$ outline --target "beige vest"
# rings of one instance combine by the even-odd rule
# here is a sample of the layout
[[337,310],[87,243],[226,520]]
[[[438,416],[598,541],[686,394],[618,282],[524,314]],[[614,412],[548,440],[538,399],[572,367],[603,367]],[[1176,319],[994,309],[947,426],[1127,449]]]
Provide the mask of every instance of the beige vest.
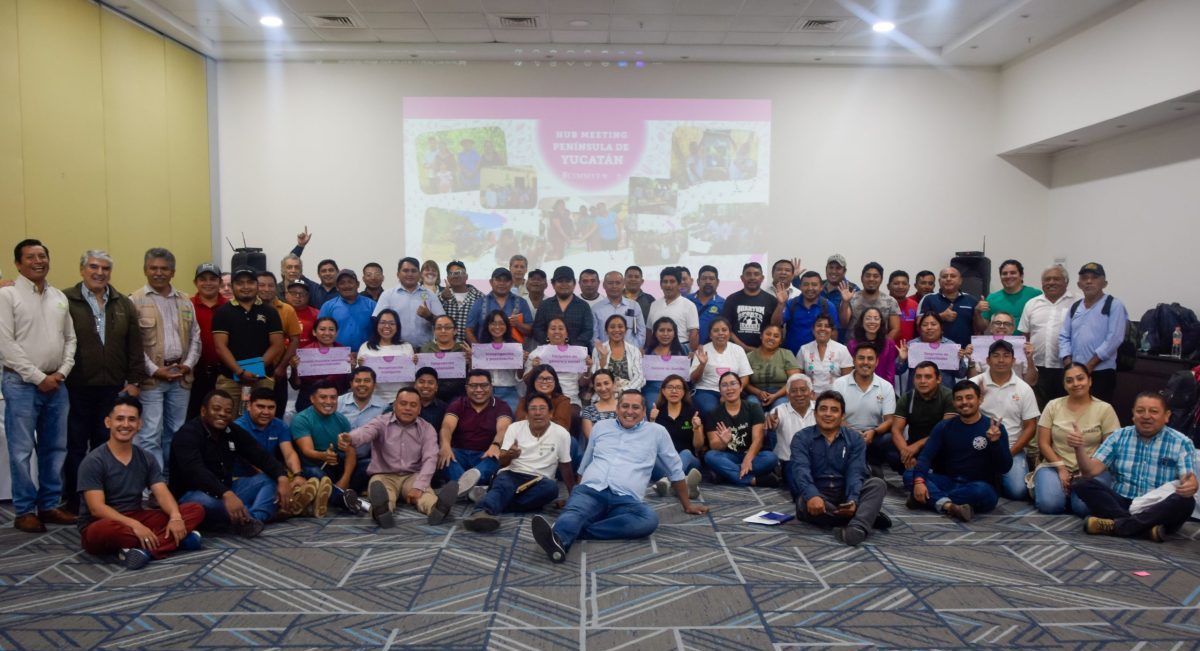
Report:
[[[149,297],[143,287],[133,293],[130,297],[138,311],[138,323],[142,336],[144,350],[157,367],[164,364],[163,323],[153,298]],[[196,321],[193,304],[183,292],[176,290],[175,300],[178,319],[177,325],[180,335],[182,350],[182,358],[188,357],[191,342],[192,328],[196,326]],[[158,380],[152,376],[142,383],[142,388],[154,388],[157,384]],[[190,372],[180,383],[185,388],[190,388],[194,376]]]

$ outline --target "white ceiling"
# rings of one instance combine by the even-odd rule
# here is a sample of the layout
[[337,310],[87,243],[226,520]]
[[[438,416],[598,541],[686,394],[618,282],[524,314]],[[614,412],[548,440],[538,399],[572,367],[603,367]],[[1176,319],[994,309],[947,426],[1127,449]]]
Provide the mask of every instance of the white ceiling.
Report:
[[[218,60],[311,60],[394,59],[524,61],[553,59],[562,60],[697,61],[701,62],[1002,65],[1127,7],[1138,0],[108,0],[113,7]],[[318,16],[348,17],[354,27],[318,27]],[[894,22],[898,28],[889,35],[874,34],[870,25],[879,19]],[[535,18],[534,28],[505,28],[502,18]],[[833,31],[804,30],[809,20],[833,20]],[[258,18],[275,14],[285,22],[281,28],[260,27]]]

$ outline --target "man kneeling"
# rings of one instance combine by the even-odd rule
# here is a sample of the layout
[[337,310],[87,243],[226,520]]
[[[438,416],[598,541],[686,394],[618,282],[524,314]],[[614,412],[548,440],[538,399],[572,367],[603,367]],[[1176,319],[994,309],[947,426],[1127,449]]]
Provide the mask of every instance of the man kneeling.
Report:
[[531,525],[534,539],[554,563],[563,563],[570,546],[580,535],[595,539],[629,539],[645,537],[653,533],[659,523],[656,513],[642,502],[655,462],[660,461],[669,469],[668,477],[685,512],[694,515],[707,513],[707,506],[691,504],[681,461],[665,428],[658,424],[645,422],[646,411],[644,397],[636,390],[627,390],[621,393],[617,409],[617,419],[601,421],[594,427],[580,464],[581,482],[572,493],[562,513],[553,526],[541,515],[534,515]]
[[[128,569],[140,569],[152,559],[160,559],[176,549],[192,550],[200,548],[200,534],[194,530],[204,518],[204,508],[198,504],[177,504],[167,487],[156,458],[131,443],[141,426],[141,403],[136,397],[121,396],[117,398],[104,422],[110,433],[106,444],[91,451],[81,463],[78,474],[81,510],[78,522],[83,550],[98,556],[118,555]],[[142,509],[142,493],[147,487],[158,502],[158,509]]]
[[838,539],[851,546],[862,543],[875,528],[889,529],[892,521],[880,511],[887,488],[883,479],[866,475],[866,444],[861,433],[843,426],[845,405],[843,396],[835,391],[825,391],[816,398],[816,425],[804,428],[794,435],[791,443],[790,484],[797,487],[799,495],[796,499],[797,515],[800,519],[822,526],[837,526],[835,533]]
[[499,527],[498,515],[506,511],[525,512],[538,511],[558,498],[558,485],[554,475],[556,470],[561,474],[569,494],[575,485],[570,453],[571,437],[566,429],[550,421],[551,406],[549,400],[541,394],[532,394],[525,399],[526,420],[513,423],[507,428],[500,449],[499,463],[501,470],[495,474],[489,489],[462,524],[469,530],[479,532],[493,532]]
[[368,488],[371,516],[383,528],[395,527],[394,510],[401,499],[426,515],[428,524],[436,525],[444,521],[458,496],[458,484],[454,481],[447,482],[436,494],[429,488],[437,464],[439,448],[437,434],[429,423],[420,418],[421,400],[416,388],[404,387],[397,392],[392,412],[379,415],[360,427],[338,436],[339,447],[347,450],[370,442],[371,454],[367,470],[370,477]]

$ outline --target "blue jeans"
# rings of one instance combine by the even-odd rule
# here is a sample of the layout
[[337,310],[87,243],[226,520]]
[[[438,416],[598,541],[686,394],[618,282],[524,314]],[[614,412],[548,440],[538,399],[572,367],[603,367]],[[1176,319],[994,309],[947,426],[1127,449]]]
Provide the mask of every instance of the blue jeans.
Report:
[[[271,478],[261,473],[253,476],[234,479],[231,489],[244,504],[251,517],[265,523],[275,516],[277,508],[276,503],[277,484]],[[218,529],[227,528],[231,522],[223,501],[199,490],[191,490],[180,496],[179,503],[197,503],[205,508],[205,518],[201,524],[203,528]]]
[[483,458],[485,451],[476,451],[457,448],[451,448],[455,458],[443,470],[446,479],[457,481],[465,471],[471,468],[477,469],[480,474],[479,484],[488,484],[499,469],[499,464],[495,458]]
[[[998,495],[990,483],[982,481],[974,481],[961,477],[953,477],[931,473],[926,478],[926,486],[929,496],[926,502],[926,507],[939,512],[942,502],[947,501],[957,505],[969,504],[977,512],[983,513],[994,509],[998,501]],[[903,476],[905,488],[911,493],[913,484],[914,470],[907,470]]]
[[[678,452],[685,475],[693,469],[700,470],[700,463],[693,453],[689,450],[683,450]],[[651,475],[651,481],[656,481],[664,477],[668,477],[668,467],[660,461],[656,459]]]
[[642,392],[645,398],[645,402],[648,416],[651,411],[654,407],[660,393],[662,381],[646,381],[643,387]]
[[[1034,472],[1034,500],[1037,510],[1044,514],[1062,514],[1067,512],[1068,496],[1063,489],[1056,467],[1043,467]],[[1086,504],[1073,490],[1069,497],[1070,511],[1080,517],[1085,517],[1091,514]],[[1110,487],[1112,482],[1110,473],[1106,472],[1094,478]]]
[[515,414],[519,398],[516,386],[511,387],[493,387],[493,396],[497,399],[501,400],[506,403]]
[[1014,500],[1028,500],[1029,492],[1025,480],[1028,470],[1026,455],[1023,451],[1013,456],[1013,462],[1010,470],[1001,477],[1001,491],[1004,497]]
[[750,486],[752,480],[763,475],[769,474],[778,464],[778,459],[773,451],[762,451],[757,454],[752,462],[751,471],[744,477],[739,477],[741,465],[745,457],[745,452],[732,452],[724,450],[710,450],[705,455],[705,463],[716,475],[721,480],[727,483],[743,486]]
[[[68,410],[69,402],[67,387],[62,383],[53,393],[44,393],[38,390],[36,385],[23,382],[18,374],[4,372],[2,388],[6,403],[4,422],[6,431],[14,512],[18,515],[56,508],[61,501],[63,465],[66,457]],[[38,471],[38,484],[34,485],[29,462],[36,448]]]
[[159,381],[154,388],[143,389],[139,395],[143,406],[142,413],[143,425],[135,437],[134,443],[154,456],[159,463],[165,477],[169,475],[169,457],[171,442],[175,433],[185,422],[190,393],[189,389],[183,388],[180,382],[169,382]]
[[[474,511],[485,511],[492,515],[498,515],[506,511],[521,512],[538,511],[555,500],[559,494],[557,482],[552,479],[508,471],[496,473],[484,498],[475,506]],[[519,486],[534,479],[541,479],[537,483],[520,493],[516,492]]]
[[609,488],[599,491],[583,485],[575,487],[562,512],[552,528],[565,548],[569,547],[577,538],[608,539],[633,539],[649,536],[658,526],[658,515],[635,497],[614,494]]

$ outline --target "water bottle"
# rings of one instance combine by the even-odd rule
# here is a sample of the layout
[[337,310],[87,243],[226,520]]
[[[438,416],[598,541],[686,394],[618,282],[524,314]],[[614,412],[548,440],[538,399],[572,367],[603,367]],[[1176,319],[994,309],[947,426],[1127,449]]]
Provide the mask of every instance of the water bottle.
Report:
[[1176,326],[1172,335],[1172,339],[1171,356],[1177,358],[1181,358],[1182,348],[1182,331],[1180,326]]

